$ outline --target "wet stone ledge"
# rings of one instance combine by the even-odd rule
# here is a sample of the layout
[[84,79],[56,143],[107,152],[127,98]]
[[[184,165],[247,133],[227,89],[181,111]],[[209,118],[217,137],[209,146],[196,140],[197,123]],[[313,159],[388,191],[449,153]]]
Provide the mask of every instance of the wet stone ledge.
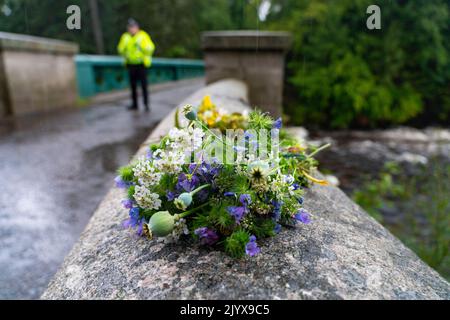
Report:
[[[121,224],[128,214],[120,205],[122,190],[112,189],[101,204],[84,232],[43,295],[41,299],[450,299],[450,285],[406,247],[337,188],[315,186],[308,193],[305,207],[315,215],[314,223],[289,230],[284,230],[279,236],[261,242],[262,253],[258,257],[235,260],[220,252],[188,243],[166,245],[155,240],[151,241],[137,238],[122,229]],[[185,103],[198,104],[203,95],[210,94],[217,104],[236,110],[248,109],[246,87],[242,82],[227,80],[208,86],[187,99]],[[162,135],[173,126],[173,117],[168,116],[152,134],[151,138]]]

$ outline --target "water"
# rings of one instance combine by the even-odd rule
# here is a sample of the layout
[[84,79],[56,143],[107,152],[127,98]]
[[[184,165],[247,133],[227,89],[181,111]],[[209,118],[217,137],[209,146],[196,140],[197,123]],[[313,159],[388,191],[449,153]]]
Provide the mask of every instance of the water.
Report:
[[127,163],[154,126],[179,103],[202,85],[198,80],[182,87],[154,93],[152,97],[152,113],[125,111],[126,101],[105,105],[58,112],[41,116],[31,116],[20,119],[0,122],[0,248],[0,299],[21,299],[38,298],[87,223],[98,204],[111,186],[117,168]]
[[321,143],[330,142],[332,147],[320,153],[316,157],[319,161],[321,170],[330,172],[340,179],[340,187],[348,194],[359,188],[363,177],[376,178],[387,162],[397,162],[406,175],[415,175],[420,167],[427,164],[431,159],[436,158],[443,163],[450,163],[450,129],[430,128],[422,130],[405,127],[387,130],[357,131],[358,130],[326,131],[311,132],[310,138]]

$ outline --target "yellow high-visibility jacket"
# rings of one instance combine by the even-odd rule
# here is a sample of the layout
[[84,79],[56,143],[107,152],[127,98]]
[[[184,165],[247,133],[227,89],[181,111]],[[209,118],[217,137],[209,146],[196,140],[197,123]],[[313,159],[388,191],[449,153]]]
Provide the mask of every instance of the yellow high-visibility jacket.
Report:
[[118,45],[118,50],[119,54],[123,56],[127,65],[133,65],[144,64],[146,68],[151,66],[152,58],[153,53],[155,49],[155,46],[150,37],[145,31],[141,30],[133,36],[127,32],[123,34]]

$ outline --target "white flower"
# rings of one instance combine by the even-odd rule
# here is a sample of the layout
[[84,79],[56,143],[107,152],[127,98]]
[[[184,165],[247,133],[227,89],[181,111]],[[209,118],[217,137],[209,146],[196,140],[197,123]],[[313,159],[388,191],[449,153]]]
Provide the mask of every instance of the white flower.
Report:
[[204,135],[205,137],[205,134],[203,130],[199,128],[196,128],[192,130],[192,142],[193,150],[196,150],[202,146]]
[[152,164],[152,162],[144,157],[141,157],[133,169],[134,175],[138,178],[140,185],[151,186],[157,185],[160,181],[162,174],[161,172],[157,172],[156,168]]
[[147,188],[143,186],[137,185],[135,189],[134,197],[137,203],[141,208],[148,209],[154,209],[156,210],[160,208],[162,203],[160,199],[159,200],[159,195],[155,193],[153,193]]
[[154,160],[153,164],[159,171],[164,172],[170,174],[178,174],[182,169],[182,165],[186,163],[186,156],[182,149],[177,151],[165,151],[158,154],[159,158]]
[[295,179],[292,175],[288,174],[290,175],[283,175],[282,181],[287,184],[290,185],[294,183]]

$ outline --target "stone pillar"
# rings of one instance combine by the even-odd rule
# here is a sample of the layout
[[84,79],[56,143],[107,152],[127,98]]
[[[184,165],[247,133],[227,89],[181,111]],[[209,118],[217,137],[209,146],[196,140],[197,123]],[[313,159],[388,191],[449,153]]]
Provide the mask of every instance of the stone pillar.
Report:
[[73,43],[24,35],[0,32],[0,117],[8,115],[20,115],[51,110],[61,108],[75,107],[77,95],[74,56],[78,51],[78,45]]
[[227,78],[233,78],[243,80],[249,86],[249,97],[251,105],[269,112],[274,116],[280,116],[282,112],[282,105],[285,59],[285,55],[291,44],[291,37],[289,33],[285,32],[245,31],[219,31],[215,32],[205,32],[202,36],[202,46],[204,53],[206,72],[206,82],[210,83]]

